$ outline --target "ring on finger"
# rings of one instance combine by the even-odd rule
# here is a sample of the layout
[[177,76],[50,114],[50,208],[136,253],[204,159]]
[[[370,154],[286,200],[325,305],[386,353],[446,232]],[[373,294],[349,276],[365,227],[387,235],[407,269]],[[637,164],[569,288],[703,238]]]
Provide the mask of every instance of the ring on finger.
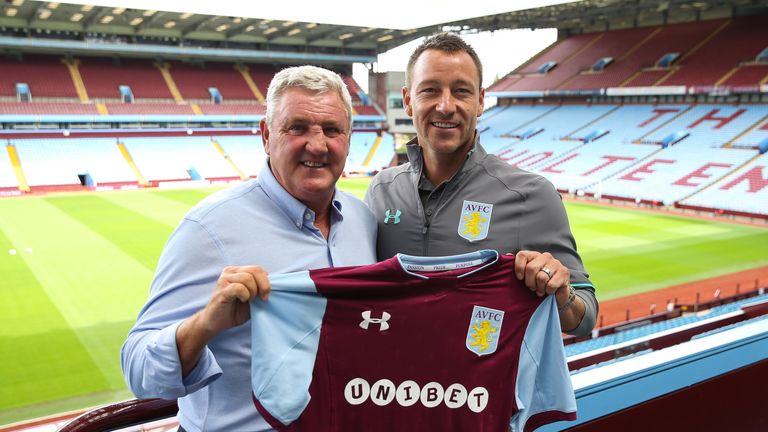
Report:
[[550,279],[551,279],[553,274],[552,270],[546,267],[542,267],[540,270],[540,271],[545,273],[548,277]]

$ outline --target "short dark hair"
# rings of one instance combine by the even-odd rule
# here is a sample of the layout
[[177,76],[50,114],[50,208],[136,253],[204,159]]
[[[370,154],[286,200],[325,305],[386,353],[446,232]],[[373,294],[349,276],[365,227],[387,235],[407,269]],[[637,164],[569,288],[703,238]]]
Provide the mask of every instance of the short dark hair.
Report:
[[406,87],[410,87],[410,78],[414,65],[422,53],[428,50],[436,50],[451,53],[466,52],[471,58],[475,64],[479,77],[479,87],[482,88],[482,64],[475,50],[460,37],[457,34],[448,32],[441,32],[428,37],[417,47],[411,55],[407,64],[405,83]]

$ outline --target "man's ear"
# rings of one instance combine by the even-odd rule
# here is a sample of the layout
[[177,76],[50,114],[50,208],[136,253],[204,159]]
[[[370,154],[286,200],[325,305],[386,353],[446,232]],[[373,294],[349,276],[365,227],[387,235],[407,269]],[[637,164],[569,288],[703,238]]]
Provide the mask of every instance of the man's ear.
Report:
[[406,86],[403,86],[402,89],[403,100],[406,113],[409,117],[413,117],[413,112],[411,104],[411,100],[409,90]]
[[262,141],[265,153],[269,156],[269,129],[265,118],[262,118],[260,122],[260,128]]

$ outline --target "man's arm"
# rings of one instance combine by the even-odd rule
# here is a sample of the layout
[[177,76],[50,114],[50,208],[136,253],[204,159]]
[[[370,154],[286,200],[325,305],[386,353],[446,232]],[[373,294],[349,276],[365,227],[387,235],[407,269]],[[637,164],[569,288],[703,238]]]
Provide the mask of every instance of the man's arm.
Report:
[[[555,294],[560,314],[562,331],[579,336],[589,334],[596,322],[598,305],[593,286],[576,249],[576,244],[561,197],[552,184],[539,176],[537,180],[524,185],[527,206],[530,211],[525,213],[524,219],[519,222],[523,232],[518,250],[537,252],[525,258],[525,272],[525,285],[541,294]],[[574,289],[572,297],[570,288]]]
[[[219,305],[227,303],[227,299],[238,298],[233,292],[239,292],[237,271],[220,273],[225,266],[224,255],[210,234],[195,221],[184,220],[170,238],[160,258],[150,291],[149,299],[140,313],[121,350],[121,362],[124,375],[129,388],[139,398],[158,397],[168,399],[181,397],[200,389],[219,377],[222,372],[213,354],[206,345],[221,328],[211,324],[211,319],[205,316],[199,317],[213,303]],[[220,283],[224,289],[216,289]],[[183,324],[180,337],[178,333]],[[261,293],[266,295],[268,290]]]
[[270,290],[270,284],[266,273],[261,267],[255,266],[225,267],[218,280],[216,289],[206,307],[182,322],[176,332],[176,343],[183,377],[187,376],[197,364],[207,343],[223,331],[243,324],[249,320],[250,316],[249,302],[258,296],[262,301],[267,300]]

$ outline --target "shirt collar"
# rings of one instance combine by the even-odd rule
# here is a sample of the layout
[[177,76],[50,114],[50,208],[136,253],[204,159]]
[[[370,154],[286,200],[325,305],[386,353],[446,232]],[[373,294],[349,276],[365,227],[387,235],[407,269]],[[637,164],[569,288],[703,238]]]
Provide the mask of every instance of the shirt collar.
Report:
[[[274,176],[270,168],[269,163],[265,163],[260,172],[256,180],[260,185],[268,197],[277,205],[296,227],[300,227],[305,224],[313,225],[316,213],[290,194],[283,187]],[[331,213],[331,221],[339,220],[343,219],[342,214],[343,205],[337,189],[332,200]]]

